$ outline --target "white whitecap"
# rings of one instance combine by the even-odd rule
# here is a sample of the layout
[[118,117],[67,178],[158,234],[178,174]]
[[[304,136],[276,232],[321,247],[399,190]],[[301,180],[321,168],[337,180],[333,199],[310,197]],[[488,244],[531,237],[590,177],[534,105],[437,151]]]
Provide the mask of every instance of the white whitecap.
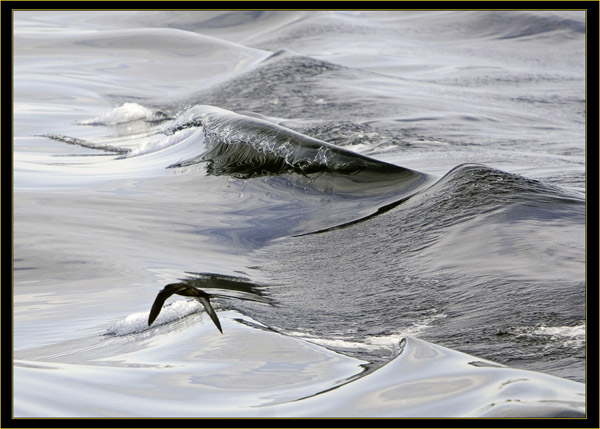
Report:
[[586,332],[586,327],[585,323],[573,326],[541,326],[535,329],[534,334],[551,338],[552,339],[561,341],[565,343],[565,345],[582,346],[585,344]]
[[155,327],[166,324],[190,315],[201,309],[201,305],[196,300],[178,300],[164,307],[155,322],[149,327],[148,322],[149,311],[145,312],[139,312],[133,313],[116,322],[106,330],[105,335],[123,336],[142,332]]
[[133,102],[127,102],[101,115],[91,119],[79,121],[78,124],[83,125],[115,125],[140,120],[151,121],[155,121],[164,116],[162,113]]

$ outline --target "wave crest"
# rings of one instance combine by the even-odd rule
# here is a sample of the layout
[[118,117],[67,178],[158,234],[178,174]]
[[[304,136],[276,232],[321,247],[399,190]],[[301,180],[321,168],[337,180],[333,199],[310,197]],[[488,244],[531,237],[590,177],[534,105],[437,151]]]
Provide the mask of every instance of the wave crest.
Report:
[[124,124],[136,121],[144,121],[150,123],[160,122],[169,119],[169,115],[164,111],[152,109],[133,102],[127,102],[97,117],[76,122],[81,125],[94,125],[107,126]]
[[375,160],[310,137],[262,119],[241,115],[211,106],[194,106],[179,116],[169,131],[174,132],[184,128],[201,126],[204,130],[206,151],[198,157],[170,165],[170,168],[186,166],[201,162],[207,162],[207,173],[217,175],[230,175],[241,178],[288,173],[308,174],[325,172],[347,174],[355,174],[365,170],[389,173],[408,172],[405,168]]

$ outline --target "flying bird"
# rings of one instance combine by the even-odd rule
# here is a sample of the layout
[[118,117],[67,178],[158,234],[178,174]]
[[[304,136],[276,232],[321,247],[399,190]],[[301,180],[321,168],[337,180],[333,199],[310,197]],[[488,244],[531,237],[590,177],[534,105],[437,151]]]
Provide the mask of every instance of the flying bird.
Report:
[[173,283],[165,286],[158,294],[152,306],[148,320],[148,326],[150,326],[155,320],[162,309],[164,302],[171,296],[175,294],[183,296],[192,297],[199,301],[204,307],[206,311],[221,333],[223,333],[219,320],[215,311],[210,303],[209,299],[213,296],[197,288],[184,283]]

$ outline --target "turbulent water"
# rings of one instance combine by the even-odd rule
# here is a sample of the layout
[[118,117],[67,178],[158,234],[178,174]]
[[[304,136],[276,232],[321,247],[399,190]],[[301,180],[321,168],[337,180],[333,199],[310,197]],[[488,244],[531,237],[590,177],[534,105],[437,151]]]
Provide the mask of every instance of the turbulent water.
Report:
[[[18,417],[245,417],[337,416],[390,417],[582,417],[586,415],[586,328],[585,11],[321,12],[250,11],[40,12],[16,11],[14,17],[14,61],[13,416]],[[208,292],[223,329],[221,335],[199,302],[177,295],[168,299],[155,322],[148,327],[149,311],[159,290],[175,282]]]

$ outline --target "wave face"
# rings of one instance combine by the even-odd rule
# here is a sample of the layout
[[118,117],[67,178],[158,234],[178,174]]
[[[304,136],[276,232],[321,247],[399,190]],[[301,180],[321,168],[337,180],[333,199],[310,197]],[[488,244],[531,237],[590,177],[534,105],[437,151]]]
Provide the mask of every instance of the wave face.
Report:
[[[496,417],[585,418],[587,414],[586,207],[586,11],[58,11],[52,12],[14,11],[14,72],[13,411],[15,417]],[[160,290],[176,282],[208,292],[223,332],[218,331],[202,305],[186,296],[170,295],[151,327],[147,320]]]
[[[196,126],[202,127],[205,137],[204,143],[207,149],[198,159],[208,164],[207,173],[218,175],[224,174],[242,178],[248,178],[265,175],[277,175],[285,173],[296,173],[305,175],[320,173],[360,174],[362,178],[365,174],[392,175],[403,175],[405,180],[410,180],[411,176],[423,177],[423,175],[398,166],[375,160],[340,148],[266,121],[237,114],[210,106],[195,106],[180,115],[172,126],[170,132]],[[169,168],[187,166],[197,161],[193,159],[170,165]]]
[[[379,363],[383,355],[365,355],[365,351],[348,344],[364,344],[370,338],[390,335],[390,325],[417,332],[419,337],[496,361],[513,354],[516,340],[520,351],[518,362],[538,369],[539,353],[556,347],[555,365],[570,366],[583,349],[562,344],[550,345],[547,337],[523,335],[542,326],[570,326],[585,309],[585,279],[579,263],[585,256],[575,243],[584,237],[585,203],[576,196],[540,182],[479,165],[462,165],[455,168],[431,186],[393,209],[366,222],[323,234],[304,236],[275,243],[261,250],[268,262],[262,268],[270,277],[282,305],[267,312],[257,308],[257,318],[286,331],[302,331],[315,338],[346,339],[335,349]],[[550,283],[553,294],[540,294]],[[335,301],[337,311],[331,312],[327,306]],[[561,241],[550,239],[561,236]]]

